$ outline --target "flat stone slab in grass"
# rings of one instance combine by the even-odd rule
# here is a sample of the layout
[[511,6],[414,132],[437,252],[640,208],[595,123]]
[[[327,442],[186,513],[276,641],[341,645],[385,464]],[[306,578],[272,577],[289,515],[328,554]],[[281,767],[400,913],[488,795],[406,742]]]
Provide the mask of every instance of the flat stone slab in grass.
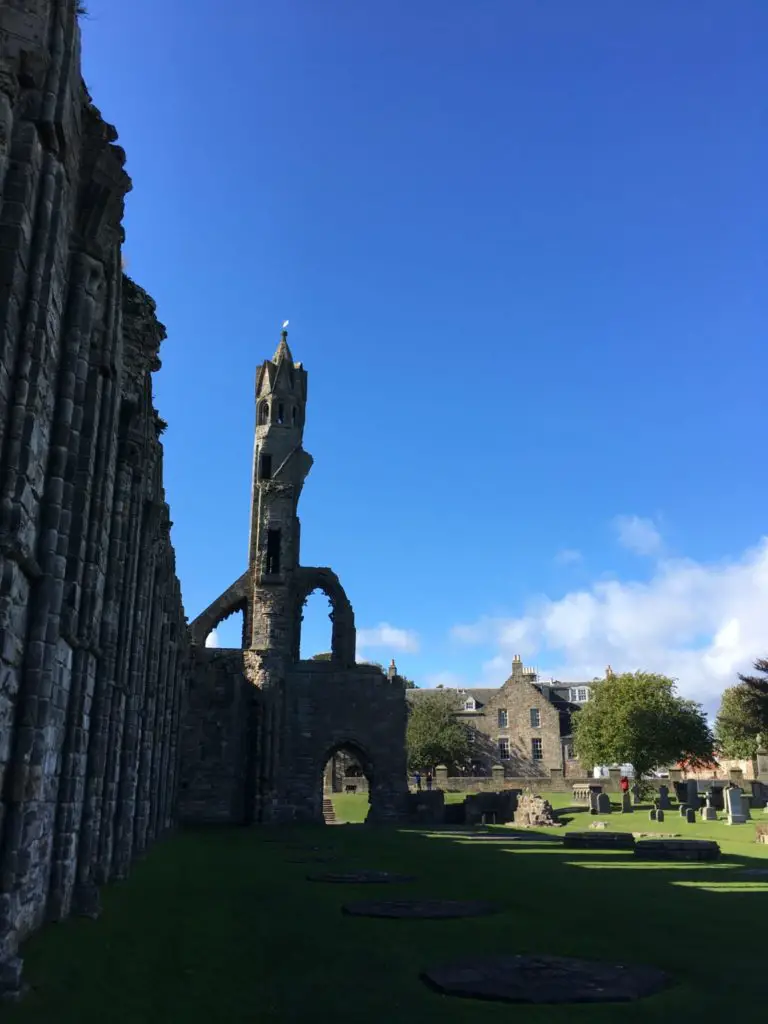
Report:
[[634,850],[635,857],[643,859],[679,861],[712,861],[719,859],[721,851],[718,843],[712,840],[696,839],[645,839],[636,844]]
[[483,916],[500,911],[499,905],[484,901],[461,901],[425,899],[423,900],[377,901],[364,901],[345,905],[342,909],[345,914],[377,918],[420,919],[444,919]]
[[562,838],[563,846],[570,848],[593,849],[634,849],[635,843],[633,835],[628,832],[591,831],[578,832],[572,831],[565,834]]
[[768,868],[748,868],[746,869],[740,869],[737,873],[739,876],[760,877],[768,876]]
[[337,873],[327,873],[307,876],[307,881],[333,883],[362,884],[386,884],[411,882],[415,880],[414,876],[392,873],[384,871],[366,870]]
[[537,1004],[612,1002],[633,1001],[657,993],[668,985],[669,977],[658,968],[593,961],[546,955],[496,955],[468,958],[427,970],[420,975],[427,984],[445,994],[478,999]]

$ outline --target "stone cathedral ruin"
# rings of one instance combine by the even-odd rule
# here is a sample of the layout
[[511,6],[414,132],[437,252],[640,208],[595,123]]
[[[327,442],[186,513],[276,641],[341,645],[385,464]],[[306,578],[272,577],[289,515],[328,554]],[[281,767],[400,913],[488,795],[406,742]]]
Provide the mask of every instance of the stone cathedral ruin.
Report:
[[[338,749],[354,753],[370,779],[372,821],[392,820],[405,793],[403,681],[356,663],[353,610],[332,570],[300,566],[297,501],[312,459],[302,448],[307,376],[282,339],[275,356],[259,369],[251,542],[247,571],[194,622],[190,637],[181,600],[164,491],[161,435],[165,426],[153,404],[151,377],[165,332],[149,296],[122,271],[123,201],[131,186],[115,128],[102,119],[81,78],[77,0],[16,0],[0,3],[0,698],[0,991],[17,992],[21,983],[20,943],[44,922],[99,911],[99,885],[126,876],[133,860],[178,820],[250,823],[321,819],[322,771],[326,758]],[[333,603],[333,658],[326,664],[298,660],[301,611],[306,596],[319,587]],[[222,618],[238,607],[246,612],[243,650],[208,650],[204,636]]]
[[[279,822],[289,820],[322,821],[322,774],[328,759],[341,750],[356,758],[368,778],[370,801],[369,821],[384,822],[397,819],[406,790],[405,726],[406,708],[403,681],[395,675],[387,676],[376,666],[355,663],[355,615],[338,578],[330,568],[304,567],[299,564],[300,526],[296,507],[313,459],[302,447],[307,395],[307,371],[293,360],[284,331],[274,357],[260,365],[256,380],[256,416],[248,570],[190,624],[193,654],[188,703],[183,725],[180,812],[183,821]],[[330,661],[300,661],[301,618],[306,599],[313,590],[322,590],[332,603],[332,648]],[[205,648],[205,637],[224,619],[240,609],[243,613],[243,651]]]

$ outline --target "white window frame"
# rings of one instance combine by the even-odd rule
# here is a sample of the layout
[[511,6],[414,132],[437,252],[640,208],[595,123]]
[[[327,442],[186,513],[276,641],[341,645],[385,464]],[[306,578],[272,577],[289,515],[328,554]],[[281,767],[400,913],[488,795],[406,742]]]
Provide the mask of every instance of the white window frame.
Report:
[[[537,761],[543,760],[543,740],[539,737],[533,737],[531,743],[531,752],[532,760]],[[536,756],[536,744],[538,744],[539,756]]]
[[[509,716],[508,709],[498,709],[497,716],[498,728],[503,729],[507,729],[509,726]],[[501,720],[503,715],[503,721]]]
[[475,699],[470,697],[465,700],[463,708],[464,711],[476,711],[477,707]]
[[[499,755],[499,759],[503,761],[510,760],[511,752],[509,738],[507,737],[499,737],[497,740],[497,744]],[[502,751],[502,744],[506,745],[506,756]]]
[[[529,711],[529,720],[531,728],[541,728],[541,710],[538,708],[530,708]],[[534,724],[534,713],[537,720]]]

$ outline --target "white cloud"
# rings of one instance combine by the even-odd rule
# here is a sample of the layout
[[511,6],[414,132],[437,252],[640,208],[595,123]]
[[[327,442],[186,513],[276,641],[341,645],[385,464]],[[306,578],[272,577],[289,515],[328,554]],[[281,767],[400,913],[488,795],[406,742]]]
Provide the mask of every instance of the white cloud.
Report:
[[416,653],[420,647],[417,634],[413,631],[394,627],[386,623],[381,623],[377,626],[369,629],[358,629],[357,634],[357,651],[367,648],[387,648],[388,650],[409,653]]
[[[736,673],[750,668],[755,658],[768,654],[765,616],[768,605],[768,537],[735,560],[708,565],[687,559],[663,559],[657,563],[653,577],[647,582],[597,580],[587,589],[572,592],[555,601],[544,596],[531,603],[525,615],[517,618],[486,618],[471,626],[457,626],[452,632],[457,641],[486,644],[497,655],[484,665],[484,675],[508,664],[515,653],[540,669],[542,676],[584,681],[603,674],[608,663],[617,671],[649,670],[677,677],[681,693],[714,708],[723,689],[737,681]],[[499,684],[508,672],[504,670],[498,677]]]
[[206,638],[205,643],[205,648],[216,648],[220,647],[219,637],[216,629],[213,629]]
[[566,548],[559,551],[555,556],[554,560],[556,564],[565,566],[580,563],[583,559],[583,554],[577,549],[570,549]]
[[637,554],[646,556],[658,554],[662,547],[662,539],[660,534],[652,520],[633,515],[620,515],[614,519],[613,524],[618,536],[619,543],[624,547]]
[[451,671],[440,671],[425,676],[423,686],[427,688],[434,688],[441,686],[448,688],[461,688],[466,685],[464,680],[461,675]]

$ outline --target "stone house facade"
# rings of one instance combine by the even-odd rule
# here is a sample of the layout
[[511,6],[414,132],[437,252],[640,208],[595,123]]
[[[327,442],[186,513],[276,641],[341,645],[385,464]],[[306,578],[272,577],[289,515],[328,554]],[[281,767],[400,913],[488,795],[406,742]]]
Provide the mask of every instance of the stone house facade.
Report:
[[[581,767],[573,755],[571,720],[572,713],[591,696],[592,683],[541,682],[535,671],[525,667],[519,656],[515,656],[510,675],[500,688],[476,688],[449,691],[455,695],[457,716],[470,728],[473,753],[471,774],[479,776],[489,775],[494,765],[503,765],[505,776],[517,778],[547,776],[554,770],[573,776],[582,774]],[[406,691],[409,702],[417,702],[422,694],[436,691],[421,688]]]

